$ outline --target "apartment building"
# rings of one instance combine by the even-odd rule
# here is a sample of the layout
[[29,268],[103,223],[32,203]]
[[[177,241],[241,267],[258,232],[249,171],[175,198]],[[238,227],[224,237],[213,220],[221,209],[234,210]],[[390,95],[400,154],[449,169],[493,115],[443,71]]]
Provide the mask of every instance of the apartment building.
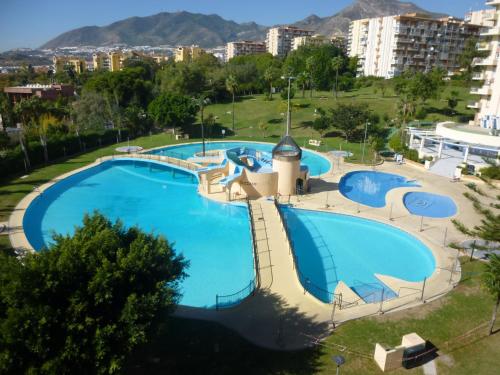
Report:
[[292,42],[292,49],[295,50],[302,46],[316,46],[327,45],[332,43],[332,40],[323,35],[317,34],[309,36],[309,35],[295,37]]
[[468,23],[485,27],[494,27],[494,18],[496,14],[495,9],[491,8],[489,9],[480,10],[476,11],[472,11],[466,14],[464,20]]
[[93,54],[93,61],[94,71],[109,71],[113,72],[121,70],[123,66],[123,63],[126,57],[121,51],[111,51],[106,53],[104,52],[98,52]]
[[53,56],[53,63],[54,69],[56,73],[64,71],[67,67],[71,67],[76,74],[80,74],[87,70],[87,65],[85,60],[81,58],[68,56]]
[[481,41],[478,46],[478,50],[490,52],[487,57],[474,59],[473,66],[482,68],[480,72],[474,73],[473,80],[477,81],[478,86],[472,88],[471,93],[478,96],[477,101],[470,102],[468,107],[478,110],[473,123],[484,128],[500,130],[500,66],[499,62],[500,58],[500,0],[487,1],[486,4],[492,6],[495,13],[492,17],[493,26],[482,29],[480,36]]
[[467,38],[479,36],[480,27],[451,17],[433,19],[425,15],[411,13],[409,14],[365,19],[353,21],[350,26],[348,51],[349,57],[359,57],[359,67],[358,74],[366,76],[375,76],[389,78],[399,75],[406,70],[421,71],[425,72],[437,67],[444,68],[450,76],[460,69],[458,59],[463,50]]
[[194,46],[180,46],[176,49],[175,54],[175,62],[186,62],[193,61],[197,59],[202,55],[206,53],[203,49],[197,46],[193,45]]
[[231,42],[227,43],[225,51],[225,56],[227,62],[234,57],[244,55],[248,55],[266,53],[267,51],[265,42],[249,41],[239,41],[235,42]]
[[314,33],[312,31],[301,29],[296,27],[288,26],[280,26],[269,29],[266,40],[267,51],[274,56],[286,56],[293,49],[293,45],[294,39],[298,37],[307,36],[311,37]]

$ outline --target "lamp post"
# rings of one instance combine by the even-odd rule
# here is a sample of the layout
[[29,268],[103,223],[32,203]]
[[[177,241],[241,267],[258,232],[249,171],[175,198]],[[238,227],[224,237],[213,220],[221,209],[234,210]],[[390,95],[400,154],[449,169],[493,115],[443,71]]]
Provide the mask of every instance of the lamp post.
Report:
[[292,76],[285,77],[285,76],[280,77],[285,80],[286,79],[288,79],[288,94],[287,113],[287,121],[286,134],[288,137],[291,127],[291,117],[290,102],[291,82],[291,81],[296,78]]
[[339,375],[340,373],[340,368],[344,363],[345,365],[345,359],[344,357],[340,355],[335,355],[337,356],[333,356],[332,360],[336,363],[337,367],[336,374]]
[[362,153],[362,163],[364,163],[365,152],[366,140],[367,136],[367,132],[368,126],[371,124],[368,122],[365,123],[365,128],[364,139]]

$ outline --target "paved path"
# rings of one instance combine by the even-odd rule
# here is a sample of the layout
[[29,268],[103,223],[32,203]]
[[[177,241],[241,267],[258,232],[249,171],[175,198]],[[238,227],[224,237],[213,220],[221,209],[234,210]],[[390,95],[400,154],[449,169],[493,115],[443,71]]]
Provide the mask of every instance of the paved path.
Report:
[[437,375],[438,371],[437,373],[436,361],[434,360],[433,360],[426,363],[422,366],[424,374],[427,375]]

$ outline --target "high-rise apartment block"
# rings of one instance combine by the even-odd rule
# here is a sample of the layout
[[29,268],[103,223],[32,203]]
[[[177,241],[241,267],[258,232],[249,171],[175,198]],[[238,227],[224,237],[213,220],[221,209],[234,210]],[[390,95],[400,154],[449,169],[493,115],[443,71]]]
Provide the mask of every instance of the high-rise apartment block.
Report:
[[53,56],[53,65],[56,73],[64,71],[66,68],[71,67],[76,74],[80,74],[87,70],[87,65],[85,60],[81,58],[76,57],[64,56]]
[[474,123],[483,127],[483,128],[500,129],[500,25],[500,0],[487,1],[486,4],[494,7],[495,14],[491,17],[493,21],[493,26],[482,29],[481,36],[481,40],[478,46],[478,50],[490,52],[487,57],[474,59],[473,66],[482,68],[481,71],[473,74],[473,79],[479,82],[482,86],[472,88],[471,93],[479,96],[477,101],[469,103],[469,108],[473,108],[478,110],[474,120]]
[[231,58],[242,55],[247,55],[265,53],[267,52],[266,46],[265,42],[249,41],[238,41],[236,42],[231,42],[227,43],[225,53],[226,62],[227,60],[228,62]]
[[175,62],[186,62],[193,61],[197,59],[202,55],[205,54],[205,50],[197,46],[192,45],[194,46],[180,46],[176,49],[175,54]]
[[438,67],[445,69],[451,75],[457,72],[460,68],[458,59],[464,48],[466,39],[479,36],[480,26],[467,23],[461,20],[449,17],[438,19],[433,19],[428,16],[415,13],[409,14],[365,19],[353,21],[350,25],[348,51],[349,56],[359,58],[359,67],[358,74],[366,76],[375,76],[389,78],[399,75],[406,70],[421,71],[425,72]]
[[274,56],[286,56],[293,48],[293,43],[295,38],[305,36],[312,36],[314,32],[307,30],[302,29],[295,27],[290,26],[282,27],[281,26],[269,29],[266,40],[267,50],[270,53]]
[[121,70],[123,67],[123,63],[126,57],[122,52],[118,51],[111,51],[107,53],[102,52],[98,52],[93,54],[93,59],[94,71],[109,71],[113,72]]

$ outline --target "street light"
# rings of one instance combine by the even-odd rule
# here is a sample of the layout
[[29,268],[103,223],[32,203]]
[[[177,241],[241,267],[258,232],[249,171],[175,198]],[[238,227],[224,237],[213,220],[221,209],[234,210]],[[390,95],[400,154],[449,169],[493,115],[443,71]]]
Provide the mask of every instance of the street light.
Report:
[[337,367],[337,369],[336,374],[339,375],[340,373],[340,367],[345,363],[345,359],[344,357],[340,355],[335,355],[337,356],[333,356],[332,360],[336,363]]
[[296,77],[290,76],[287,77],[285,76],[280,77],[285,80],[288,79],[288,100],[287,117],[287,121],[286,134],[288,137],[291,127],[291,117],[290,102],[291,82]]
[[368,126],[371,124],[368,122],[365,123],[365,128],[364,139],[362,153],[362,163],[364,163],[365,152],[366,140],[367,136],[367,132]]

